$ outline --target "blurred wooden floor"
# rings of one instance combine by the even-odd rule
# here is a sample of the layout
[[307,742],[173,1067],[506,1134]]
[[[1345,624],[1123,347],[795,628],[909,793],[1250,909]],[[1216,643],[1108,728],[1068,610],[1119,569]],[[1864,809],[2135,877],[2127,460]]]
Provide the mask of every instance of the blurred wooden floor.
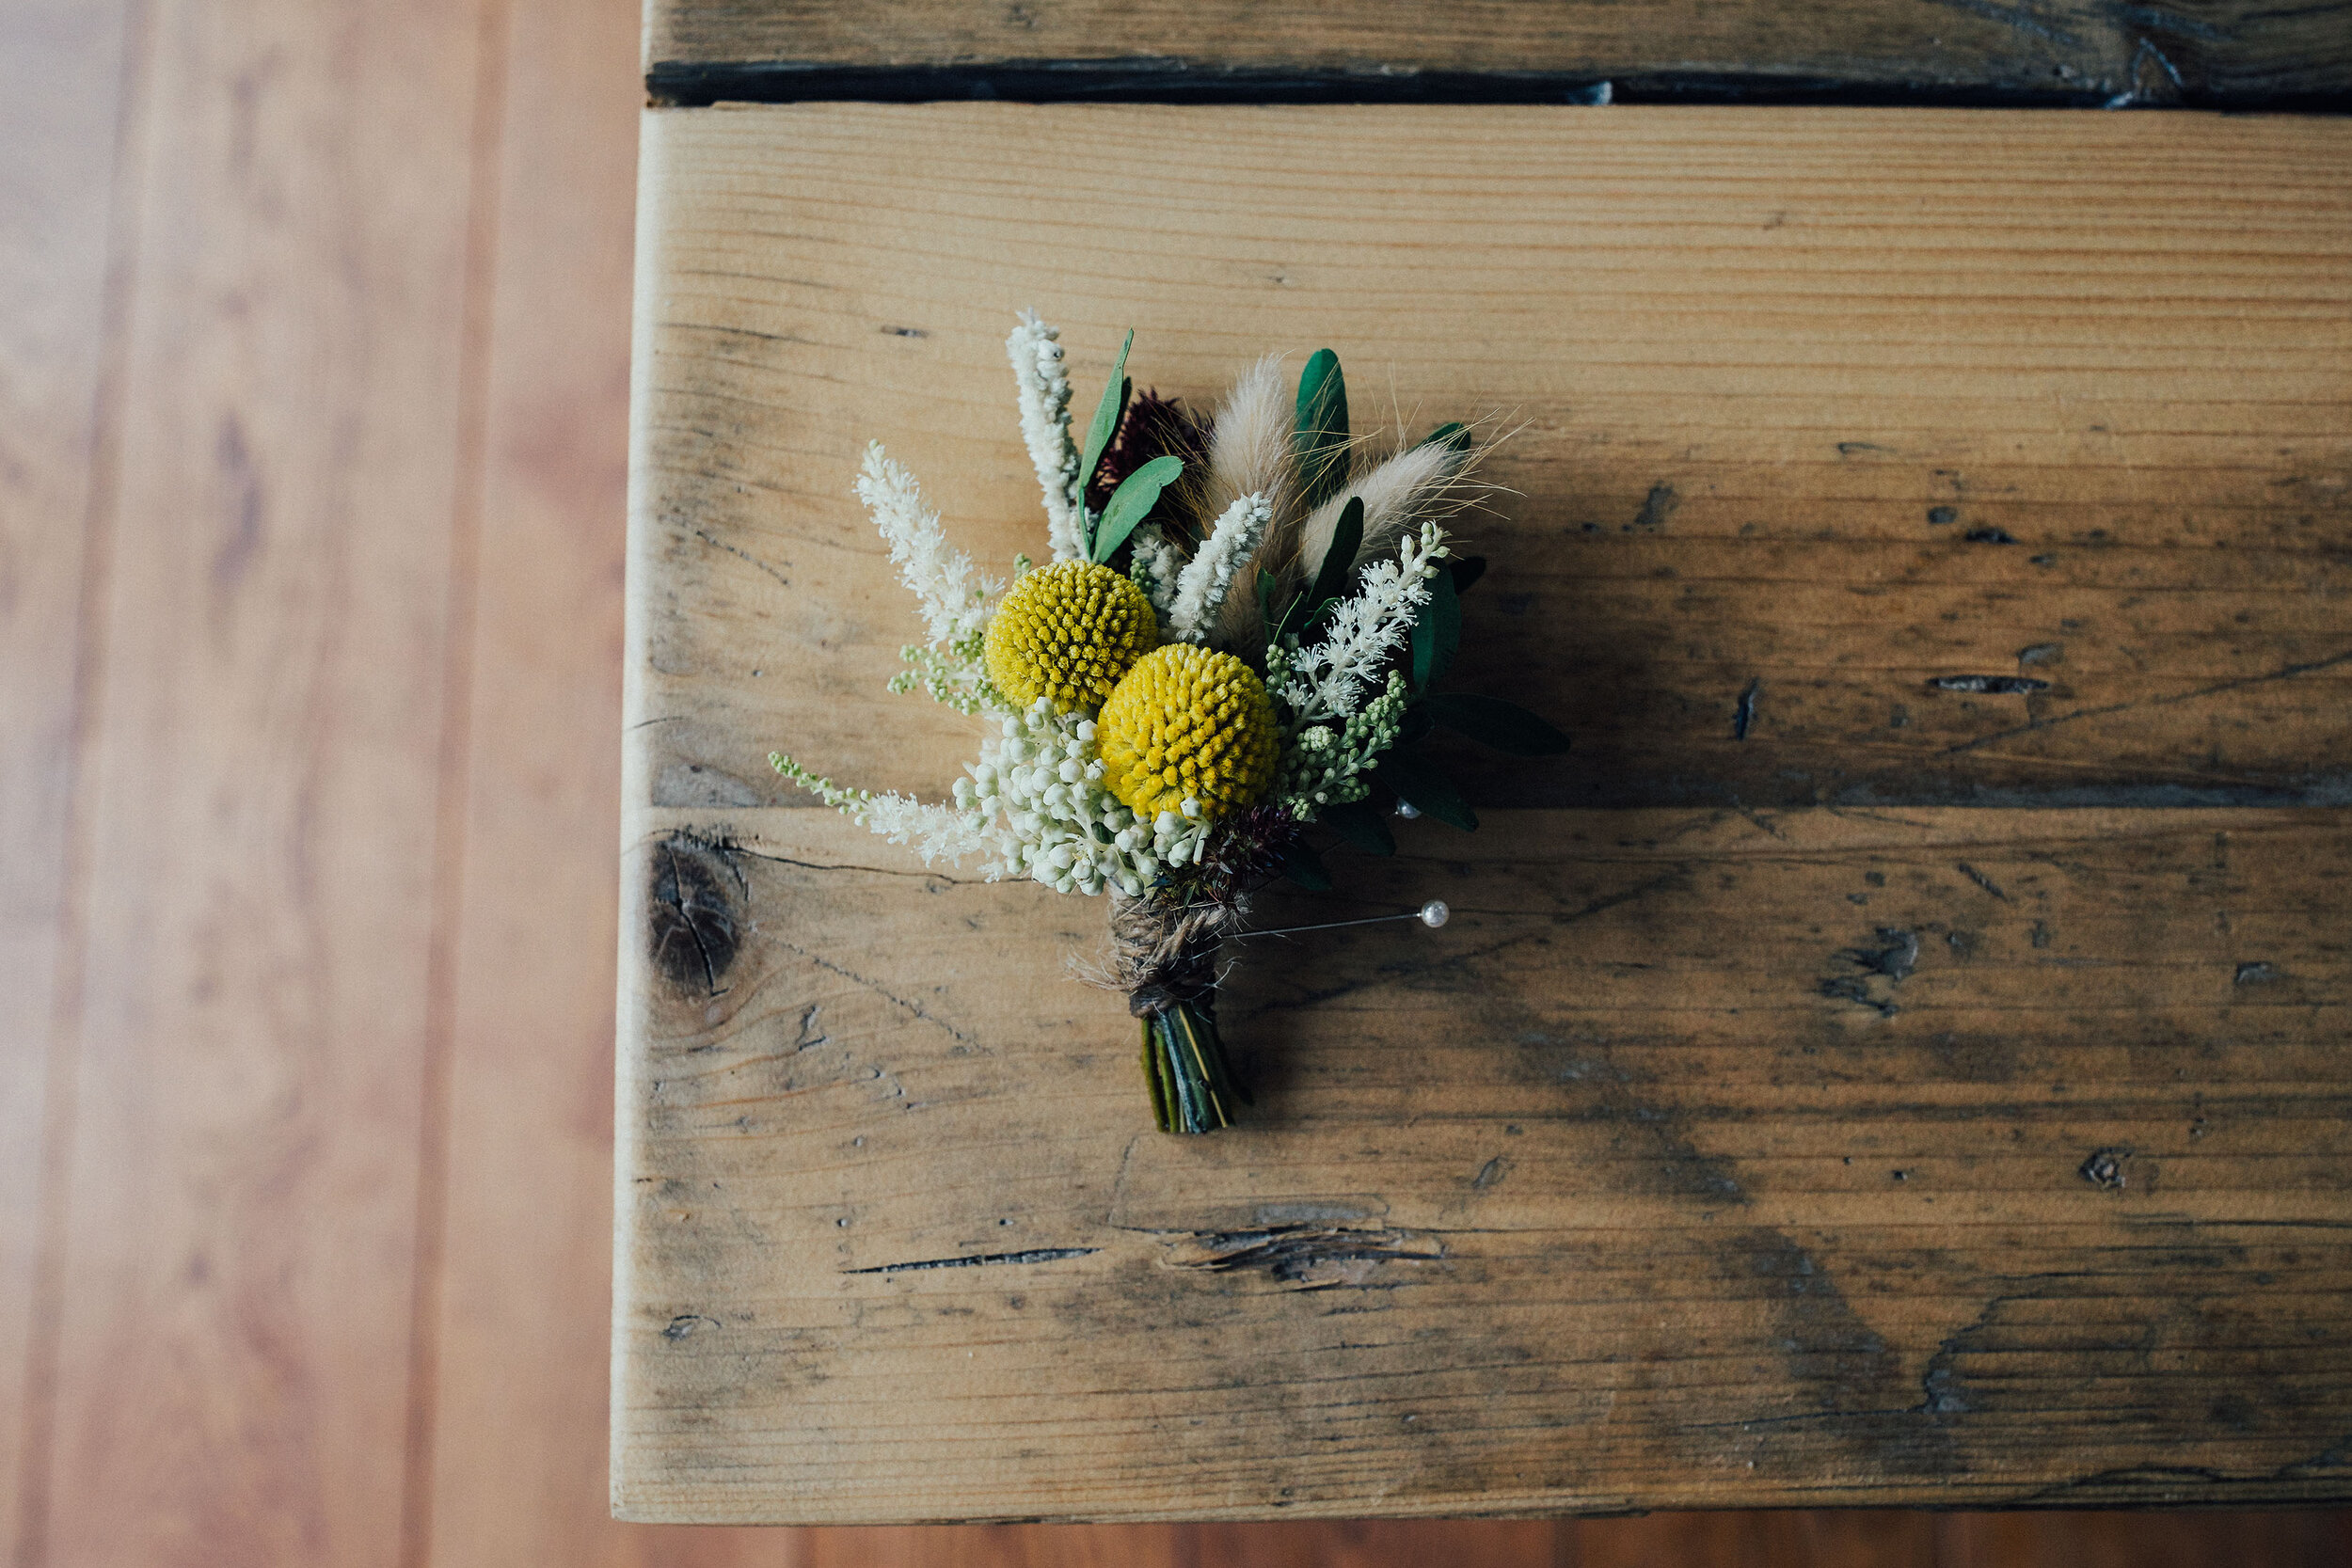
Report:
[[633,2],[11,0],[0,14],[0,1530],[20,1568],[164,1564],[1375,1564],[1435,1558],[1466,1564],[2341,1564],[2352,1557],[2346,1514],[1714,1514],[1549,1524],[747,1531],[614,1526],[604,1515],[612,1011],[624,457],[638,19]]

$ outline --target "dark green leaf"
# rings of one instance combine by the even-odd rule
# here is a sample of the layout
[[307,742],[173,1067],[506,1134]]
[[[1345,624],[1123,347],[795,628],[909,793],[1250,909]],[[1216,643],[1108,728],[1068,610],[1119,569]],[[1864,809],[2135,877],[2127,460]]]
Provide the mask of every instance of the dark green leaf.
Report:
[[1434,720],[1422,704],[1417,702],[1408,707],[1400,726],[1400,732],[1395,746],[1400,749],[1408,749],[1428,736],[1434,728]]
[[1322,808],[1320,820],[1329,826],[1348,843],[1369,854],[1392,855],[1395,851],[1394,839],[1379,811],[1366,800],[1329,804]]
[[1183,460],[1168,454],[1151,460],[1127,477],[1112,495],[1096,525],[1092,559],[1098,562],[1105,562],[1151,511],[1164,489],[1180,476],[1184,467]]
[[1325,347],[1311,356],[1303,371],[1297,391],[1294,448],[1302,480],[1304,510],[1311,511],[1324,503],[1346,483],[1348,469],[1349,418],[1343,376],[1336,354]]
[[1459,645],[1460,625],[1459,603],[1451,572],[1440,571],[1429,581],[1430,596],[1416,618],[1411,636],[1411,683],[1415,690],[1423,689],[1441,675]]
[[1450,422],[1437,428],[1419,443],[1418,447],[1445,446],[1458,452],[1466,451],[1470,447],[1472,439],[1469,427],[1459,422]]
[[1485,573],[1487,562],[1485,557],[1471,556],[1453,559],[1448,565],[1454,580],[1454,588],[1457,595],[1468,591]]
[[1350,497],[1335,527],[1332,540],[1310,590],[1295,600],[1284,617],[1283,631],[1295,631],[1304,638],[1336,600],[1347,592],[1351,582],[1353,562],[1361,542],[1364,509],[1359,498]]
[[1302,842],[1295,840],[1284,850],[1283,875],[1292,881],[1311,891],[1331,891],[1334,883],[1319,856]]
[[1135,332],[1130,328],[1116,360],[1089,430],[1077,481],[1078,493],[1083,497],[1103,453],[1115,433],[1129,397],[1131,384],[1124,374],[1124,367]]
[[1424,688],[1436,661],[1437,646],[1437,631],[1434,613],[1434,604],[1424,604],[1415,619],[1410,635],[1410,684],[1413,690],[1418,691]]
[[1445,775],[1416,753],[1393,750],[1381,758],[1375,778],[1421,812],[1463,831],[1474,831],[1478,824],[1475,816]]
[[1444,693],[1428,696],[1422,705],[1434,720],[1483,744],[1519,756],[1555,755],[1570,750],[1570,738],[1537,715],[1508,702],[1486,696],[1463,693]]
[[1428,677],[1432,685],[1443,677],[1460,645],[1461,625],[1460,602],[1450,574],[1441,571],[1432,580],[1431,609],[1436,631],[1436,657]]

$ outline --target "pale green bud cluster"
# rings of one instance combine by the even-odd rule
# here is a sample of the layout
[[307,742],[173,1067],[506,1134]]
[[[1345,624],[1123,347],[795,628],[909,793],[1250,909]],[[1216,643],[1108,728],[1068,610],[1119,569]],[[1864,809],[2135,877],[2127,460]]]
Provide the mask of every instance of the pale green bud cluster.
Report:
[[1380,754],[1396,743],[1410,693],[1402,673],[1391,672],[1384,691],[1345,721],[1336,733],[1328,723],[1313,724],[1293,736],[1284,748],[1274,798],[1279,805],[1300,822],[1314,822],[1326,806],[1360,800],[1369,791],[1365,779]]

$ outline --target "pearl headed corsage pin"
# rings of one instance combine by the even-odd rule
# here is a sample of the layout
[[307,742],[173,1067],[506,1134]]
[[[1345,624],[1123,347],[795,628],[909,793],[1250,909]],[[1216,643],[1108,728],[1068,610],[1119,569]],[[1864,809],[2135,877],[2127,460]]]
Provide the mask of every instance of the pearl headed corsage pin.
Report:
[[[1243,934],[1250,895],[1279,876],[1317,891],[1331,888],[1311,829],[1375,854],[1395,852],[1378,800],[1470,831],[1476,819],[1445,776],[1413,748],[1438,725],[1519,756],[1564,752],[1567,738],[1534,714],[1492,697],[1433,691],[1460,642],[1459,597],[1486,563],[1453,552],[1445,524],[1477,491],[1469,478],[1484,449],[1458,422],[1375,461],[1350,436],[1343,375],[1329,349],[1311,356],[1292,396],[1278,356],[1252,366],[1206,421],[1152,393],[1134,399],[1123,345],[1080,451],[1071,438],[1069,383],[1057,330],[1026,313],[1007,342],[1018,383],[1022,430],[1042,488],[1053,562],[1040,568],[1018,557],[1009,589],[949,548],[914,478],[871,444],[855,487],[923,610],[930,640],[908,647],[891,690],[914,689],[994,726],[946,806],[836,785],[779,752],[776,770],[894,843],[914,844],[927,862],[981,857],[989,879],[1025,876],[1061,893],[1110,894],[1113,955],[1103,982],[1124,991],[1140,1024],[1144,1069],[1160,1130],[1200,1133],[1232,1124],[1240,1089],[1214,1014],[1220,942]],[[1434,901],[1396,918],[1443,925],[1445,905]]]

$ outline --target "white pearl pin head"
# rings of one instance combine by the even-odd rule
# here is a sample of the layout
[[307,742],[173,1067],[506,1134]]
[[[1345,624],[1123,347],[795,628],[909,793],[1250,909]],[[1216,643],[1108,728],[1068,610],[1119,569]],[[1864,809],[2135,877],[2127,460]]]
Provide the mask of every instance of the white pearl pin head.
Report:
[[1239,937],[1284,936],[1394,921],[1417,920],[1431,929],[1443,927],[1450,918],[1450,909],[1442,900],[1431,899],[1418,910],[1359,919],[1267,930],[1237,933]]
[[1400,799],[1395,806],[1395,814],[1398,817],[1408,820],[1418,818],[1423,814],[1410,802]]

